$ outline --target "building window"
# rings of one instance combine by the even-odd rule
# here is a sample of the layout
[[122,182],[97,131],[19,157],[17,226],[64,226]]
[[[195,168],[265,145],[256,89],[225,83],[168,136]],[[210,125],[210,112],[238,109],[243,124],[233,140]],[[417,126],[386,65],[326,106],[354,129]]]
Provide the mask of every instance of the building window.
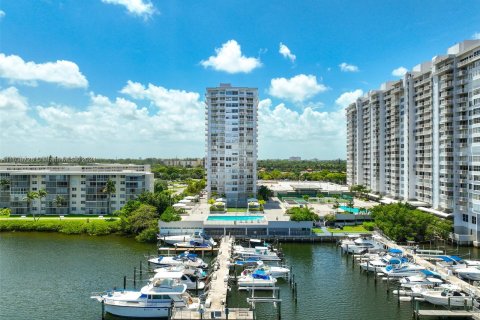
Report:
[[468,215],[467,214],[463,214],[463,220],[464,222],[468,222]]
[[76,187],[72,187],[72,191],[76,191],[78,189]]
[[477,219],[476,216],[472,216],[471,219],[472,217],[472,222],[471,220],[472,224],[476,224],[477,223]]
[[76,194],[72,194],[71,196],[72,198],[76,198],[78,196]]

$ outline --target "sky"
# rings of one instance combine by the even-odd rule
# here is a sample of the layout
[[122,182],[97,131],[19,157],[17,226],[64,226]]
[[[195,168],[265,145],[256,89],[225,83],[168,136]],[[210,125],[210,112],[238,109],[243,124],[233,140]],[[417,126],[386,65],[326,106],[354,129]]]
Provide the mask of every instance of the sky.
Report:
[[357,98],[386,81],[398,79],[415,65],[445,53],[448,47],[467,39],[480,38],[480,1],[431,0],[419,1],[357,1],[305,0],[301,1],[95,0],[2,0],[0,4],[0,156],[77,156],[107,158],[186,157],[203,157],[205,153],[205,108],[204,99],[206,88],[228,83],[237,86],[257,87],[259,91],[258,159],[288,158],[295,155],[307,159],[334,159],[346,157],[346,134],[345,107]]

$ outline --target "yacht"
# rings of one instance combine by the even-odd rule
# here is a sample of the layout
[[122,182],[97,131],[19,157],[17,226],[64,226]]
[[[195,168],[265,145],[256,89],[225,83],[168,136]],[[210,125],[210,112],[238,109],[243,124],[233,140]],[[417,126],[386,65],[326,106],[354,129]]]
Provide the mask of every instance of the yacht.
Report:
[[202,268],[206,268],[209,266],[204,261],[195,254],[190,253],[187,251],[183,253],[176,256],[161,256],[149,259],[148,262],[161,266],[174,266],[183,265],[189,267]]
[[277,279],[260,271],[251,273],[243,274],[237,279],[239,288],[240,290],[253,288],[257,289],[264,288],[270,288],[275,286]]
[[354,239],[350,238],[342,241],[341,247],[345,252],[353,254],[360,254],[366,252],[377,252],[383,250],[383,245],[372,238],[360,237]]
[[394,265],[389,265],[380,269],[380,272],[384,273],[386,277],[396,278],[400,278],[418,275],[421,275],[423,270],[425,270],[425,268],[415,264],[411,263],[400,263],[402,264]]
[[105,312],[117,316],[135,318],[168,318],[171,307],[180,308],[186,308],[191,310],[195,310],[199,308],[198,300],[195,304],[194,301],[186,292],[187,285],[183,284],[179,284],[177,280],[169,275],[169,278],[158,278],[148,284],[139,290],[132,291],[128,290],[114,291],[110,291],[103,294],[90,297],[104,304]]
[[403,257],[399,258],[397,257],[393,257],[389,254],[384,254],[386,255],[380,256],[379,255],[377,259],[365,261],[360,263],[360,267],[364,270],[372,272],[381,272],[381,269],[386,267],[389,265],[396,266],[402,263],[408,262],[407,258]]
[[177,279],[179,283],[184,284],[187,286],[187,290],[203,290],[205,286],[205,282],[201,281],[193,276],[184,273],[179,271],[160,271],[155,274],[153,278],[150,279],[152,282],[157,280],[158,279],[172,278]]
[[480,266],[471,266],[473,267],[461,268],[455,270],[455,271],[460,277],[471,280],[475,281],[479,281],[480,279]]
[[238,245],[233,247],[233,253],[243,258],[258,258],[264,261],[280,261],[281,259],[276,252],[272,251],[267,247],[257,246],[253,248],[246,248]]
[[443,255],[437,257],[442,261],[438,261],[436,264],[444,268],[454,271],[457,269],[462,269],[467,268],[467,264],[460,257],[456,256],[450,256]]
[[165,267],[154,269],[155,274],[156,273],[168,271],[181,272],[184,274],[192,276],[200,280],[204,280],[208,275],[206,271],[201,268],[190,267],[182,265],[176,265],[178,266],[173,266]]
[[423,299],[428,302],[435,305],[450,306],[455,306],[459,307],[470,306],[472,305],[472,298],[466,294],[457,289],[446,288],[442,290],[426,290],[422,292]]
[[184,243],[189,243],[190,241],[194,241],[198,243],[204,244],[208,244],[211,246],[215,246],[216,242],[210,237],[204,233],[202,232],[194,232],[193,234],[187,235],[164,236],[158,236],[158,239],[163,241],[167,244],[174,245],[181,242]]
[[422,286],[427,286],[434,287],[443,284],[443,280],[442,280],[438,278],[421,276],[422,275],[414,275],[416,276],[405,277],[400,279],[399,281],[402,287],[407,288],[412,288],[419,285]]
[[278,266],[272,266],[264,264],[262,260],[257,262],[257,267],[254,269],[245,269],[242,273],[242,275],[247,275],[248,273],[252,273],[263,274],[268,275],[274,278],[283,278],[287,277],[290,272],[291,271],[287,268]]
[[193,248],[191,249],[199,248],[212,249],[213,247],[213,245],[211,243],[207,242],[199,242],[195,240],[189,240],[191,241],[183,242],[178,242],[174,244],[175,247],[184,248]]
[[261,261],[261,259],[257,257],[251,257],[247,258],[239,258],[234,260],[233,263],[234,264],[240,266],[253,266],[257,265],[258,261]]

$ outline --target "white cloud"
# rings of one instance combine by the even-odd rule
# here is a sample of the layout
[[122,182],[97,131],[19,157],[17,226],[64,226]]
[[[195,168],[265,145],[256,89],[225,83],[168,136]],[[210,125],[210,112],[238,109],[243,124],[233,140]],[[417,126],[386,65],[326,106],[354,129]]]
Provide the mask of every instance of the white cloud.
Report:
[[359,70],[358,66],[357,66],[344,62],[339,65],[341,71],[344,72],[358,72]]
[[55,62],[42,63],[38,64],[32,61],[26,62],[20,57],[15,55],[6,56],[5,54],[0,53],[0,77],[5,78],[12,81],[29,82],[43,81],[58,84],[65,87],[81,87],[83,88],[88,86],[88,82],[84,75],[80,71],[78,66],[74,62],[63,60],[58,60]]
[[357,99],[363,95],[363,91],[361,89],[357,89],[349,92],[345,92],[338,97],[335,101],[336,104],[344,108],[346,107],[357,100]]
[[102,0],[103,3],[118,5],[124,6],[130,14],[137,16],[142,17],[146,19],[150,17],[158,11],[156,9],[150,0]]
[[294,154],[312,158],[331,159],[345,156],[345,141],[346,137],[345,114],[343,109],[331,112],[323,111],[316,111],[310,107],[306,107],[300,112],[292,109],[281,103],[273,107],[271,99],[266,99],[259,102],[259,149],[260,157],[267,158],[285,158],[286,156]]
[[288,59],[293,63],[294,63],[296,59],[296,55],[292,53],[288,47],[282,43],[280,43],[279,48],[279,52],[283,57]]
[[224,71],[228,73],[248,73],[262,65],[259,59],[251,57],[247,57],[242,54],[240,45],[234,40],[230,40],[223,44],[221,48],[215,48],[216,56],[210,56],[207,60],[203,60],[200,62],[202,66],[206,68],[210,67],[218,71]]
[[6,13],[2,10],[0,10],[0,21],[4,16],[5,18]]
[[311,75],[300,74],[289,79],[283,78],[275,78],[271,80],[271,84],[269,90],[269,94],[273,96],[278,98],[285,99],[296,102],[301,102],[310,98],[321,92],[328,90],[326,86],[322,84],[317,82],[316,76]]
[[398,77],[403,77],[408,71],[405,67],[401,66],[402,67],[397,68],[392,71],[392,75]]
[[[36,121],[30,118],[27,113],[29,110],[28,102],[26,98],[21,95],[16,87],[8,87],[10,88],[0,90],[0,128],[3,128],[0,131],[0,150],[3,150],[2,143],[5,143],[13,148],[16,148],[17,144],[15,142],[19,139],[26,140],[30,137],[38,134]],[[9,139],[14,136],[14,141]]]
[[476,40],[480,40],[480,32],[477,32],[473,34],[472,37],[472,38]]

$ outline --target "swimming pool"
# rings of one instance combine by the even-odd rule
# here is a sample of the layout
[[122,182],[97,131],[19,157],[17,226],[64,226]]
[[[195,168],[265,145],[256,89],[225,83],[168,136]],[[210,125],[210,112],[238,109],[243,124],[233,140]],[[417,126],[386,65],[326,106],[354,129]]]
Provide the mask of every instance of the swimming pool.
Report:
[[206,219],[209,221],[255,221],[260,220],[264,218],[264,216],[243,216],[245,215],[239,216],[233,216],[224,215],[220,216],[210,216]]
[[[347,212],[353,213],[355,214],[359,214],[360,210],[359,208],[354,208],[346,206],[339,206],[339,208]],[[364,212],[367,213],[368,213],[368,211]]]

